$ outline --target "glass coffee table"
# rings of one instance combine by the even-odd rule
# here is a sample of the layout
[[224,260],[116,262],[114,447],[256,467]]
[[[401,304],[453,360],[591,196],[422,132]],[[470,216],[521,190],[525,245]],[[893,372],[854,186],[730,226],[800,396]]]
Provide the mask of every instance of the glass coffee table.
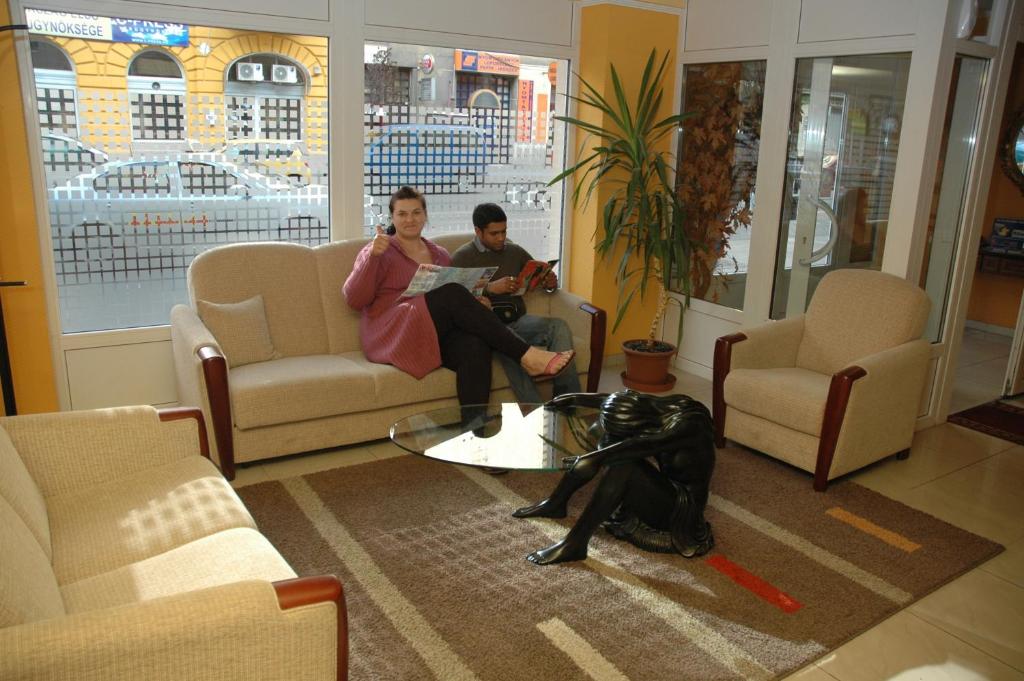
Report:
[[540,404],[505,403],[483,407],[450,407],[417,414],[399,420],[390,428],[390,438],[395,444],[409,452],[440,461],[477,467],[541,471],[564,470],[567,466],[563,459],[585,454],[595,448],[596,437],[591,427],[598,419],[599,409],[575,407],[568,413],[543,408]]

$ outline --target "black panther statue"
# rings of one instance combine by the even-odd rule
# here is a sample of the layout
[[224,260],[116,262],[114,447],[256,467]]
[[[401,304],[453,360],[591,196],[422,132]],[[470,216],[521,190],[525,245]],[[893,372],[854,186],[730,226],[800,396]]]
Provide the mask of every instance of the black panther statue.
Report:
[[714,546],[713,536],[704,516],[715,459],[712,419],[705,405],[683,394],[659,397],[626,390],[608,394],[564,394],[546,403],[545,408],[571,413],[576,406],[601,409],[599,418],[591,428],[598,448],[584,455],[565,459],[571,466],[548,498],[512,513],[515,517],[566,517],[567,502],[575,492],[603,472],[590,501],[566,537],[557,543],[529,554],[526,559],[540,565],[585,559],[591,536],[602,523],[611,534],[648,551],[677,552],[687,558],[703,555]]

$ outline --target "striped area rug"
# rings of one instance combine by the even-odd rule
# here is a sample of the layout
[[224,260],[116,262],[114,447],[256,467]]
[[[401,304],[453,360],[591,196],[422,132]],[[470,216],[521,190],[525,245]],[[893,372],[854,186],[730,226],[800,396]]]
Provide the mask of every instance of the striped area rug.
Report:
[[708,514],[718,544],[710,554],[696,559],[642,552],[601,532],[593,539],[587,561],[542,567],[529,564],[524,555],[560,538],[586,499],[576,498],[566,521],[512,519],[511,509],[546,496],[558,475],[515,472],[500,477],[407,455],[239,489],[262,530],[300,575],[334,573],[344,580],[349,604],[352,680],[523,681],[717,679],[773,679],[798,669],[951,579],[1002,551],[1000,546],[847,481],[832,484],[824,495],[812,492],[810,475],[746,450],[720,449]]

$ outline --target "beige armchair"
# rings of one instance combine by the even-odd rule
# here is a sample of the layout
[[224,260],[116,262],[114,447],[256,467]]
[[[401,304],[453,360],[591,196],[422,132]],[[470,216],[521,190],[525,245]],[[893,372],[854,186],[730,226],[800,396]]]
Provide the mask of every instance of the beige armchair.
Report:
[[926,292],[904,279],[877,271],[844,269],[831,272],[822,279],[805,315],[757,326],[716,340],[713,383],[713,410],[717,446],[724,447],[726,438],[814,473],[814,490],[824,491],[829,480],[896,453],[904,459],[909,452],[929,365],[929,343],[921,337],[931,307]]

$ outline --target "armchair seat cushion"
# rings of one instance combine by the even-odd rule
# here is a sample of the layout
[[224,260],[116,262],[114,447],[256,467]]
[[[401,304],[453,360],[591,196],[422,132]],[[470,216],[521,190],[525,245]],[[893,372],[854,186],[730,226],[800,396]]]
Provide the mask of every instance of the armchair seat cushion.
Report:
[[788,367],[767,369],[737,369],[730,372],[725,379],[724,388],[725,403],[729,406],[751,415],[759,417],[800,432],[816,437],[820,434],[824,415],[824,409],[831,381],[831,376],[806,369]]
[[242,527],[255,528],[254,521],[222,475],[209,460],[197,456],[186,458],[113,480],[107,483],[48,498],[47,503],[54,548],[53,566],[58,582],[62,584],[79,580],[157,555],[195,540],[231,528]]
[[250,528],[235,528],[216,533],[143,560],[61,586],[61,592],[67,613],[75,613],[129,604],[245,580],[275,581],[294,578],[296,574],[263,535]]

